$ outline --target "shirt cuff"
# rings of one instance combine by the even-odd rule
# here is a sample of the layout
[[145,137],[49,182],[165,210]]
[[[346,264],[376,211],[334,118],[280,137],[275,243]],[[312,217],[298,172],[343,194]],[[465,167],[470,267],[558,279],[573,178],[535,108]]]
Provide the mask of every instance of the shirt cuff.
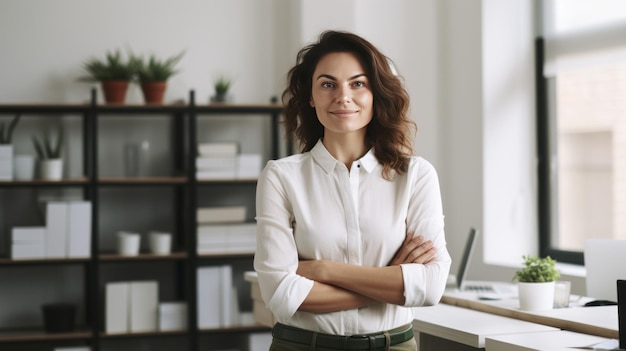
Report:
[[300,276],[294,275],[290,280],[287,276],[279,288],[268,303],[267,306],[270,311],[275,315],[278,321],[284,321],[289,319],[294,315],[313,287],[314,281]]

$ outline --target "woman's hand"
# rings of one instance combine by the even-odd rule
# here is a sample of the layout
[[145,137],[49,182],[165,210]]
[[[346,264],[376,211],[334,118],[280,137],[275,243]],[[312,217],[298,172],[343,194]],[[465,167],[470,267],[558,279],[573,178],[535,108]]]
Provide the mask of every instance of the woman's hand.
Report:
[[406,263],[416,263],[425,264],[433,262],[436,258],[434,257],[436,249],[433,246],[432,240],[425,241],[422,235],[415,236],[413,232],[408,232],[402,245],[389,264],[389,266],[398,265]]
[[323,260],[300,260],[298,265],[297,274],[307,278],[315,281],[322,282],[323,280],[324,273],[323,269],[325,261]]

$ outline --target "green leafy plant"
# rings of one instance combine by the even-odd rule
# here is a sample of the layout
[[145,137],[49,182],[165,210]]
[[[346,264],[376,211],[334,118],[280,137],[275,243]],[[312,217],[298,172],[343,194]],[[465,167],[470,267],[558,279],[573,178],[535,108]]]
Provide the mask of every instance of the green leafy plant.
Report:
[[556,261],[549,256],[542,258],[535,256],[524,255],[522,257],[524,261],[524,265],[522,269],[518,270],[515,274],[514,279],[520,282],[548,282],[555,281],[560,277],[560,273],[555,266]]
[[106,53],[104,60],[97,58],[91,58],[84,63],[84,68],[88,75],[81,77],[81,81],[89,81],[93,82],[98,81],[120,80],[125,81],[131,81],[135,76],[137,69],[137,62],[134,58],[124,59],[119,49],[114,51]]
[[222,96],[226,94],[228,91],[232,83],[231,80],[228,79],[224,77],[220,77],[214,84],[216,95]]
[[63,129],[59,126],[57,137],[55,143],[53,143],[49,132],[45,133],[43,137],[43,141],[41,141],[35,136],[32,138],[35,149],[40,160],[44,160],[55,159],[61,158],[61,153],[63,145],[64,140],[64,136]]
[[131,59],[137,70],[136,78],[140,83],[145,82],[158,82],[165,81],[172,76],[179,72],[175,67],[182,58],[184,54],[184,50],[183,52],[163,60],[158,59],[155,55],[151,55],[148,59],[133,55]]
[[12,134],[20,118],[20,114],[18,114],[13,117],[11,121],[6,126],[4,123],[0,123],[0,144],[11,144]]

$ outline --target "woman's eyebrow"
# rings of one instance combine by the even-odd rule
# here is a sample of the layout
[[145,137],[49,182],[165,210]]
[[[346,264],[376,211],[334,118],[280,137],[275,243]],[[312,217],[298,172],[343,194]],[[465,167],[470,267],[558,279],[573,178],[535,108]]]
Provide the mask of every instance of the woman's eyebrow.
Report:
[[[336,78],[331,75],[327,74],[321,74],[315,79],[318,80],[322,78],[326,78],[332,80],[337,80]],[[353,76],[348,79],[349,80],[353,80],[362,77],[366,77],[368,76],[364,73],[360,73],[358,74]]]

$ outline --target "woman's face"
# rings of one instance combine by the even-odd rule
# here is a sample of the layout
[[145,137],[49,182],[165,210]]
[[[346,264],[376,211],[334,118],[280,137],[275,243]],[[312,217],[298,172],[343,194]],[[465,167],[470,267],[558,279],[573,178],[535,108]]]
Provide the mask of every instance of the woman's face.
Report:
[[365,134],[366,127],[372,119],[373,113],[373,95],[365,71],[357,58],[354,54],[345,52],[327,54],[320,59],[313,74],[312,81],[312,93],[310,105],[315,108],[318,119],[325,129],[325,137],[334,134],[345,134],[357,132]]

